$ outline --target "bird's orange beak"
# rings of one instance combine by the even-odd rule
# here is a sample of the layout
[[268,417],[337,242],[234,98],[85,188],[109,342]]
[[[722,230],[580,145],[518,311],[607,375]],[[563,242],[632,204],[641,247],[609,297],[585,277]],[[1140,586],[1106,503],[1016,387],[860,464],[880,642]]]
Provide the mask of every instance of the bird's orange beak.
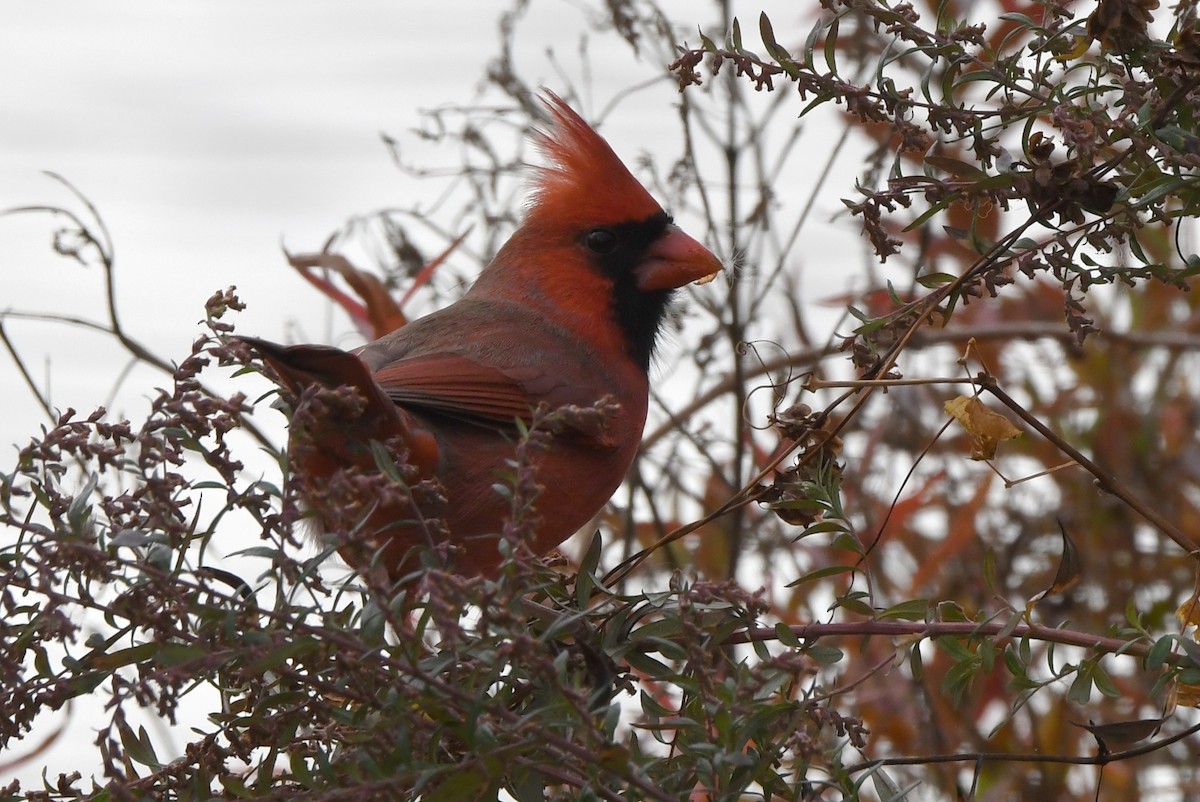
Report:
[[724,265],[706,248],[672,223],[667,228],[663,235],[652,243],[637,271],[638,288],[642,291],[661,291],[679,288],[691,282],[706,283],[714,279]]

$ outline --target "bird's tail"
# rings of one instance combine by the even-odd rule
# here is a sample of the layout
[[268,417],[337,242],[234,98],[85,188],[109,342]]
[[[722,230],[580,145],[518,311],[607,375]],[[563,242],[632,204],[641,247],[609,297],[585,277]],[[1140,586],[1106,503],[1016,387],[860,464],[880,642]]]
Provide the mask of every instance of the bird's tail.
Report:
[[351,387],[358,391],[366,403],[353,428],[367,439],[383,440],[398,437],[402,439],[409,453],[409,461],[417,467],[423,477],[433,475],[438,459],[438,448],[433,435],[394,403],[374,378],[369,368],[357,355],[334,347],[308,344],[286,346],[255,337],[238,337],[256,350],[278,378],[279,383],[300,400],[309,387],[321,387],[332,390],[342,387]]

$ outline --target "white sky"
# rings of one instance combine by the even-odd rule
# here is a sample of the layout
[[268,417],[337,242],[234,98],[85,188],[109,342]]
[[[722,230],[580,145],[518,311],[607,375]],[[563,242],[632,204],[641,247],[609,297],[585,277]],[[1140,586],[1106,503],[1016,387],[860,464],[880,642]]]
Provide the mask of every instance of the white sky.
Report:
[[[8,8],[0,42],[0,207],[72,202],[67,193],[40,173],[49,169],[69,179],[97,205],[117,242],[119,302],[129,331],[169,355],[185,354],[207,297],[218,288],[236,284],[250,309],[240,322],[244,330],[279,337],[288,318],[325,320],[324,305],[286,267],[279,247],[315,251],[332,230],[353,214],[395,204],[408,191],[380,141],[382,131],[401,136],[418,123],[418,109],[472,96],[494,28],[493,14],[463,14],[448,4],[421,4],[420,19],[413,17],[414,4],[369,0],[334,4],[302,0],[239,2],[124,0],[114,3],[39,1]],[[0,218],[1,307],[98,315],[103,311],[100,276],[52,255],[48,218]],[[10,331],[39,372],[48,368],[35,351],[50,340],[49,372],[54,404],[84,409],[105,400],[116,353],[108,343],[54,326],[10,323]],[[11,442],[41,418],[10,393],[0,441]],[[9,364],[2,364],[0,379],[7,388],[16,378]]]

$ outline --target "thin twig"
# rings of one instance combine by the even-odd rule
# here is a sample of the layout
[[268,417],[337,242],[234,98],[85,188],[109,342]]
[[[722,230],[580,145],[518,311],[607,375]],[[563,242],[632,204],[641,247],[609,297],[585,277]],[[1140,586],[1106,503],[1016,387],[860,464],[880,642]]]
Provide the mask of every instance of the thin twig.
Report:
[[1183,731],[1139,747],[1117,752],[1101,752],[1092,756],[1051,755],[1040,752],[1026,753],[1008,753],[986,752],[961,753],[946,755],[910,756],[876,759],[846,766],[842,769],[851,775],[877,766],[910,765],[922,765],[959,762],[997,762],[1046,763],[1080,765],[1105,765],[1138,757],[1157,751],[1200,732],[1200,723]]
[[[934,638],[945,636],[966,637],[992,637],[1005,633],[1010,638],[1025,638],[1085,648],[1107,653],[1143,657],[1150,651],[1151,644],[1098,635],[1093,633],[1061,629],[1035,624],[1019,624],[1013,627],[1010,621],[960,622],[937,622],[877,620],[855,621],[790,625],[786,627],[797,639],[811,641],[834,637],[861,637],[872,636]],[[734,644],[778,640],[778,633],[774,627],[756,627],[733,633],[725,643]]]

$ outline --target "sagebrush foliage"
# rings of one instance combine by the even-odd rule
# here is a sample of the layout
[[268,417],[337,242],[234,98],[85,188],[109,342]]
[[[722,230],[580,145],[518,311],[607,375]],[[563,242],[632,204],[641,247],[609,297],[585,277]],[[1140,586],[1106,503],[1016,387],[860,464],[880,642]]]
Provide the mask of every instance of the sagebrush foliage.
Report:
[[[684,149],[667,165],[645,160],[646,181],[681,214],[700,214],[720,251],[737,257],[732,285],[692,299],[677,323],[687,348],[628,484],[578,565],[534,560],[522,546],[538,498],[523,459],[552,440],[556,411],[544,411],[497,486],[514,503],[502,574],[491,581],[444,574],[435,549],[403,588],[324,572],[335,544],[308,544],[279,452],[270,475],[247,473],[248,450],[268,445],[247,413],[270,402],[212,389],[247,358],[224,341],[236,296],[221,292],[208,302],[208,330],[177,368],[131,339],[112,316],[110,329],[129,351],[172,378],[141,423],[61,414],[0,473],[3,751],[21,752],[37,716],[82,697],[105,700],[92,775],[47,778],[44,790],[10,784],[3,793],[21,799],[246,797],[292,799],[746,799],[1140,798],[1154,764],[1181,790],[1194,783],[1200,655],[1195,639],[1200,477],[1200,308],[1189,289],[1200,264],[1193,251],[1200,134],[1200,28],[1186,3],[1165,26],[1153,0],[1102,0],[1095,9],[1050,2],[904,4],[827,0],[804,21],[763,13],[752,46],[735,18],[701,26],[700,47],[687,47],[698,20],[673,20],[652,1],[607,2],[594,36],[671,69],[681,88]],[[489,82],[510,101],[503,126],[438,109],[432,136],[462,145],[469,197],[438,245],[477,221],[483,259],[513,225],[511,122],[528,120],[530,87],[514,65],[514,43],[528,3],[505,15]],[[807,126],[842,129],[863,155],[854,187],[811,182],[813,195],[837,195],[874,257],[837,328],[820,327],[805,280],[848,262],[805,251],[812,203],[784,175],[805,153]],[[429,282],[419,245],[429,228],[412,209],[375,219],[390,254],[378,286]],[[944,409],[961,392],[972,406],[1004,414],[1025,433],[985,450],[976,423],[950,423]],[[112,271],[108,235],[69,212],[55,247]],[[188,694],[211,702],[183,748],[166,755],[144,716],[175,720]],[[409,493],[394,455],[379,449],[380,477],[348,477],[349,486]],[[326,265],[327,253],[292,263]]]

